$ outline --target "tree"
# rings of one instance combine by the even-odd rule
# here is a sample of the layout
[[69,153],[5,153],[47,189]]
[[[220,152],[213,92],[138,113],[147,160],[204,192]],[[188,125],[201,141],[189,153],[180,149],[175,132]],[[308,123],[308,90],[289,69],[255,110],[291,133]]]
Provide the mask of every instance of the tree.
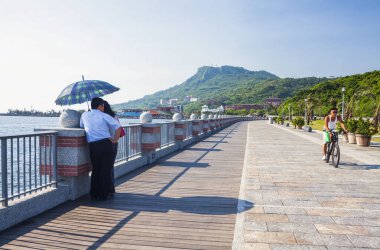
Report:
[[196,102],[192,103],[185,105],[184,109],[184,113],[186,116],[190,116],[193,113],[199,116],[201,114],[202,104],[199,102]]

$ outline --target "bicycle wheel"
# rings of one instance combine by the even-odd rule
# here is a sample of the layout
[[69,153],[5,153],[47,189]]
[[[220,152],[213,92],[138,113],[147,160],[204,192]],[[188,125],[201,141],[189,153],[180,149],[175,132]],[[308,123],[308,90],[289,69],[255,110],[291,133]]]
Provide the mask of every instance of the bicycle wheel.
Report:
[[328,143],[327,151],[326,156],[326,160],[325,158],[326,163],[329,163],[329,161],[331,153],[331,143]]
[[334,145],[334,146],[331,151],[332,161],[333,166],[336,168],[338,167],[340,159],[340,149],[338,144]]

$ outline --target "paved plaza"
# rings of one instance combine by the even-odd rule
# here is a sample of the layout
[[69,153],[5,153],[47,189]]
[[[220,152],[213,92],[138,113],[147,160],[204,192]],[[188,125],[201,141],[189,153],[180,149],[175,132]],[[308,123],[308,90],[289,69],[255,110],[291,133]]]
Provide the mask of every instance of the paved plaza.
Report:
[[380,148],[361,148],[355,145],[345,145],[341,142],[342,164],[339,168],[335,168],[321,160],[321,135],[317,133],[310,133],[277,125],[269,125],[263,122],[251,122],[249,125],[245,168],[242,192],[240,197],[253,202],[255,207],[238,215],[237,226],[242,234],[235,235],[235,248],[242,246],[246,249],[350,249],[354,248],[371,249],[380,249]]

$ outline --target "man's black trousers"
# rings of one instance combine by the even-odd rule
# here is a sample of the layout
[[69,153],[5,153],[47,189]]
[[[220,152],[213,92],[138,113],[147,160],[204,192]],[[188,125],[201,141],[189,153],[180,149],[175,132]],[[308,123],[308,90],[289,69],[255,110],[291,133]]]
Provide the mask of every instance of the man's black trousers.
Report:
[[114,158],[114,153],[112,143],[109,139],[103,139],[89,144],[90,153],[90,157],[92,165],[91,185],[90,192],[91,198],[100,199],[106,199],[109,192],[110,187],[111,183],[111,170],[113,170]]

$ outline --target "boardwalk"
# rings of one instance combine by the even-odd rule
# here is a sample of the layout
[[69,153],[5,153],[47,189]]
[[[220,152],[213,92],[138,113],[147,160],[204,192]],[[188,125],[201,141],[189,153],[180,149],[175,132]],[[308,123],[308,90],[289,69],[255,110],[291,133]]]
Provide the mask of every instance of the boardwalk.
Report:
[[20,247],[42,249],[68,248],[72,249],[103,248],[146,249],[179,248],[204,249],[230,249],[233,240],[240,183],[243,165],[247,130],[247,123],[239,123],[232,126],[187,149],[159,162],[153,166],[147,167],[131,174],[120,180],[116,195],[111,200],[104,202],[90,202],[87,198],[62,205],[0,234],[0,245],[5,249],[14,249]]
[[118,181],[117,194],[107,202],[91,202],[86,198],[73,202],[69,202],[27,221],[0,234],[0,248],[5,249],[60,249],[116,248],[133,249],[339,249],[380,249],[380,148],[371,149],[342,144],[342,165],[338,170],[321,161],[320,135],[272,125],[259,121],[238,123],[180,152],[131,174]]

